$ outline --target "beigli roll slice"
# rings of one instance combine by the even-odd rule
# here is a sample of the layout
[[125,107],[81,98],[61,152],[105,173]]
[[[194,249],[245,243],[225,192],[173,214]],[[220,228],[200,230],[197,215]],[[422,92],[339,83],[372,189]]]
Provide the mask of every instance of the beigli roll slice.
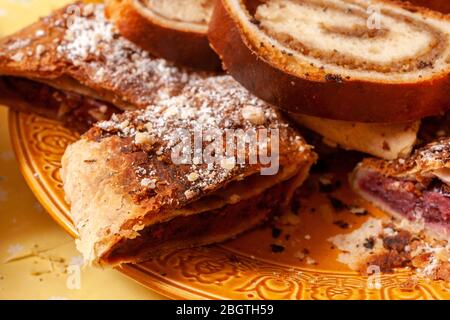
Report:
[[207,37],[208,25],[216,0],[106,0],[106,11],[108,16],[118,27],[122,35],[154,55],[185,66],[208,71],[222,71],[220,59],[210,46]]
[[442,138],[417,150],[411,156],[392,161],[387,161],[375,159],[367,159],[357,166],[351,179],[354,190],[370,202],[384,211],[399,219],[412,222],[413,226],[424,230],[430,236],[437,239],[450,240],[450,138]]
[[294,113],[300,113],[330,119],[363,122],[405,122],[418,120],[423,117],[442,113],[449,108],[450,68],[450,24],[449,17],[423,8],[408,6],[399,3],[386,1],[340,0],[269,0],[265,1],[249,0],[221,0],[216,6],[210,25],[209,40],[231,75],[260,98]]
[[[254,97],[228,75],[201,80],[184,88],[180,96],[168,98],[143,110],[127,112],[108,121],[98,123],[79,141],[68,147],[62,161],[62,176],[66,196],[71,204],[71,214],[80,236],[77,245],[87,263],[108,266],[142,261],[170,250],[220,242],[231,238],[260,224],[289,203],[295,191],[305,180],[316,157],[312,149],[276,109]],[[261,160],[268,154],[272,161]]]

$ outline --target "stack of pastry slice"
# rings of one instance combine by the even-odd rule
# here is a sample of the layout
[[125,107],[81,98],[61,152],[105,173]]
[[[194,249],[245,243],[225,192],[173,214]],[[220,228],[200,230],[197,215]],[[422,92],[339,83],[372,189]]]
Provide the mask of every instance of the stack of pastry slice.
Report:
[[450,240],[450,138],[442,138],[415,151],[410,157],[387,162],[375,159],[368,159],[364,161],[356,168],[352,178],[353,187],[357,192],[380,208],[399,219],[407,219],[418,225],[432,237],[445,240]]

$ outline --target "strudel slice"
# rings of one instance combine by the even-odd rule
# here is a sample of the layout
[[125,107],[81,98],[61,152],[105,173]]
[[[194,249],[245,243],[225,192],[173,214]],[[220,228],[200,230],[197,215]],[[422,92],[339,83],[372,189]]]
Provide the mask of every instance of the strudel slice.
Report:
[[423,226],[430,236],[440,239],[449,240],[450,236],[450,138],[442,138],[436,142],[429,144],[422,148],[415,151],[411,157],[390,161],[368,159],[362,162],[356,169],[352,178],[352,185],[358,193],[378,207],[400,219],[407,219],[418,225]]
[[174,66],[164,60],[154,58],[120,35],[114,24],[105,19],[103,5],[75,3],[57,11],[13,35],[0,40],[0,102],[20,111],[32,112],[63,120],[70,124],[80,125],[84,130],[96,121],[109,119],[110,115],[124,110],[143,108],[163,98],[177,94],[189,81],[206,75],[191,72]]
[[71,205],[71,213],[79,234],[78,247],[88,264],[113,265],[143,261],[166,250],[214,243],[229,239],[260,224],[289,203],[295,189],[303,182],[316,158],[310,147],[275,109],[255,98],[228,76],[200,80],[185,87],[179,96],[166,99],[141,111],[129,111],[108,121],[98,123],[77,142],[68,147],[62,162],[62,174],[66,196]]

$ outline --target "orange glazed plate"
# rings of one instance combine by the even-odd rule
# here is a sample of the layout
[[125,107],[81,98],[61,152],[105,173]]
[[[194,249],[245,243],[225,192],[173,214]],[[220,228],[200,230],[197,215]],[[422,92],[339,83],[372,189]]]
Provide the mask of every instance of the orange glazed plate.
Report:
[[[346,210],[336,213],[325,195],[317,192],[302,199],[300,212],[289,226],[283,227],[274,238],[272,227],[268,225],[248,233],[224,244],[170,252],[156,259],[136,265],[126,265],[117,269],[150,289],[171,298],[186,299],[385,299],[450,299],[450,283],[419,280],[414,289],[402,289],[414,274],[407,270],[400,270],[393,274],[380,275],[376,280],[358,274],[336,260],[339,253],[327,239],[337,234],[350,232],[366,221],[369,216],[383,216],[380,212],[364,203],[353,194],[347,186],[342,186],[335,196],[350,203],[365,207],[371,214],[363,217],[352,214]],[[79,135],[61,126],[58,122],[31,115],[10,112],[9,119],[10,134],[21,170],[28,184],[40,202],[57,222],[75,238],[77,234],[70,217],[69,208],[65,201],[59,171],[61,158],[67,145],[75,141]],[[334,223],[336,219],[347,222],[349,228],[344,230]],[[273,252],[272,246],[282,247],[283,252]]]

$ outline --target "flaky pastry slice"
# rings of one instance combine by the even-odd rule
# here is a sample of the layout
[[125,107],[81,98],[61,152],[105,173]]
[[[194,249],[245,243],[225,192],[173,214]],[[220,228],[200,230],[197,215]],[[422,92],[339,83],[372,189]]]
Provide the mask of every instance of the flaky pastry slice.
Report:
[[400,219],[408,219],[420,227],[424,228],[429,235],[435,238],[449,240],[450,236],[450,138],[442,138],[436,142],[429,144],[422,148],[415,151],[412,156],[392,161],[387,161],[372,159],[365,159],[355,170],[352,177],[353,188],[362,196],[384,211]]
[[[184,88],[179,96],[166,99],[144,110],[129,112],[97,124],[78,141],[67,149],[62,162],[62,176],[67,199],[71,205],[71,215],[79,233],[78,248],[88,263],[100,265],[115,265],[142,261],[168,250],[215,243],[229,239],[260,224],[289,203],[295,189],[302,184],[316,158],[310,147],[275,109],[255,98],[228,76],[200,80]],[[214,141],[226,150],[233,145],[239,146],[229,153],[208,149]],[[244,132],[245,140],[229,139],[230,132]],[[174,160],[174,149],[188,156],[181,161]],[[252,143],[252,132],[256,132],[258,153]],[[270,156],[271,161],[261,161],[260,151]],[[215,161],[207,160],[207,153],[217,156]],[[272,172],[261,174],[269,167],[276,168]],[[257,152],[259,161],[249,161]],[[203,138],[199,144],[196,139],[200,133]],[[246,141],[245,147],[237,141]]]
[[114,24],[106,20],[103,5],[74,3],[61,9],[18,32],[0,40],[0,103],[5,104],[16,110],[37,113],[44,116],[63,120],[69,125],[86,130],[95,121],[108,119],[114,113],[125,110],[143,108],[163,98],[177,94],[190,80],[205,76],[176,67],[162,59],[154,58],[120,35]]

